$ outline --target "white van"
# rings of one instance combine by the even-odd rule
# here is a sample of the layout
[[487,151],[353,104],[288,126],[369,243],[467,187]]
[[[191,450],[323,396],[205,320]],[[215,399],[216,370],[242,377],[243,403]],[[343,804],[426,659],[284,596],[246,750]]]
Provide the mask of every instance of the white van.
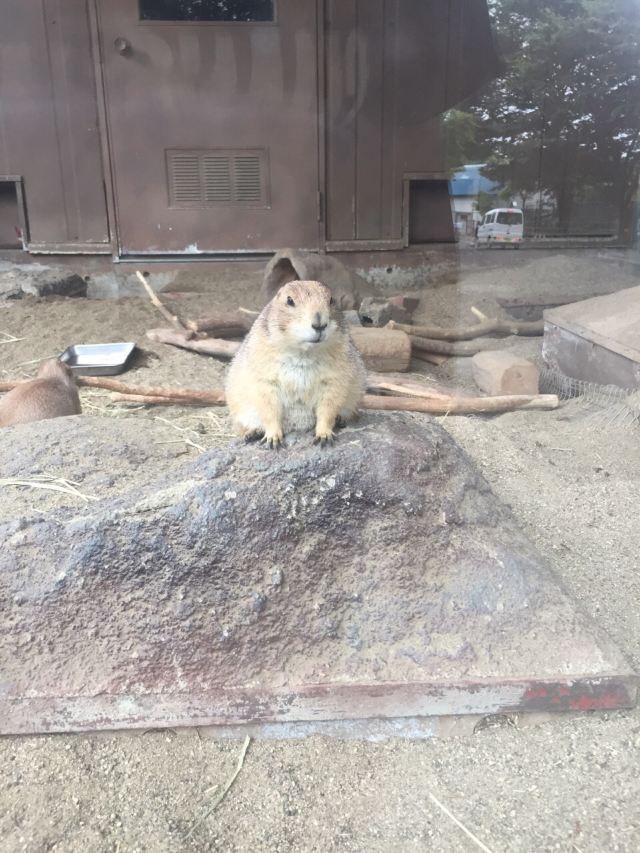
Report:
[[478,226],[476,238],[476,246],[485,245],[489,247],[493,245],[504,245],[511,244],[517,249],[523,241],[523,211],[516,208],[499,208],[488,211],[484,216],[482,221]]

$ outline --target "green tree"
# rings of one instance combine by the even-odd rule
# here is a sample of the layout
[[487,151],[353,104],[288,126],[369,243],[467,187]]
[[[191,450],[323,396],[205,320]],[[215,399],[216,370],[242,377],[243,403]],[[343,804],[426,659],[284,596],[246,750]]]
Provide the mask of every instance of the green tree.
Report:
[[497,200],[496,195],[483,191],[479,191],[477,199],[477,209],[480,214],[483,215],[497,205]]
[[537,190],[549,192],[555,200],[561,232],[569,230],[573,203],[596,192],[600,199],[618,205],[621,235],[629,239],[633,218],[633,203],[640,174],[640,4],[635,0],[488,0],[499,47],[506,64],[506,73],[470,108],[492,152],[486,172],[514,194],[528,194]]
[[471,112],[457,109],[451,109],[442,115],[441,131],[447,170],[452,173],[469,163],[483,162],[490,150],[481,140],[478,116]]

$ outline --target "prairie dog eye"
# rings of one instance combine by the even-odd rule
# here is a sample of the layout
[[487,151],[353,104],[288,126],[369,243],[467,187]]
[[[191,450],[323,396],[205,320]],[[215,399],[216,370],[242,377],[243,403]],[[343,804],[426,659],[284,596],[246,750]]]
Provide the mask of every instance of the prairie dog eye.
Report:
[[288,297],[287,298],[287,305],[291,307],[295,307],[295,303],[292,297],[290,296]]
[[333,297],[330,298],[330,303],[328,304],[333,305],[335,304],[335,301]]

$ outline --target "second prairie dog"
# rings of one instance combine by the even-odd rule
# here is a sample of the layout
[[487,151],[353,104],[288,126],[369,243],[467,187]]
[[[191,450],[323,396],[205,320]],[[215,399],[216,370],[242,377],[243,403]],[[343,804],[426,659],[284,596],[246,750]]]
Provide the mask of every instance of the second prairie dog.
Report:
[[81,414],[81,406],[78,391],[72,374],[68,367],[57,359],[50,359],[41,364],[34,379],[22,382],[0,399],[0,427],[3,427],[69,415]]
[[315,427],[316,442],[324,445],[333,441],[335,424],[355,416],[365,389],[366,374],[363,362],[349,335],[348,327],[334,304],[329,287],[317,281],[294,281],[282,286],[255,321],[229,368],[225,391],[227,404],[236,429],[247,441],[261,437],[269,447],[279,447],[287,431],[308,430]]

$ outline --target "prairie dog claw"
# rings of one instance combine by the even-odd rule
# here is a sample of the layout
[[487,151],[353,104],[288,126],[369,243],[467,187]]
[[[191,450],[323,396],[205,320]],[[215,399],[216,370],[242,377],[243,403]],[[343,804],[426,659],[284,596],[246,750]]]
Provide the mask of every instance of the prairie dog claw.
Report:
[[278,434],[272,435],[266,435],[262,438],[262,442],[267,448],[272,449],[279,450],[282,446],[282,440],[283,436]]
[[335,437],[332,432],[327,434],[317,435],[314,440],[314,444],[319,445],[323,448],[335,444]]

